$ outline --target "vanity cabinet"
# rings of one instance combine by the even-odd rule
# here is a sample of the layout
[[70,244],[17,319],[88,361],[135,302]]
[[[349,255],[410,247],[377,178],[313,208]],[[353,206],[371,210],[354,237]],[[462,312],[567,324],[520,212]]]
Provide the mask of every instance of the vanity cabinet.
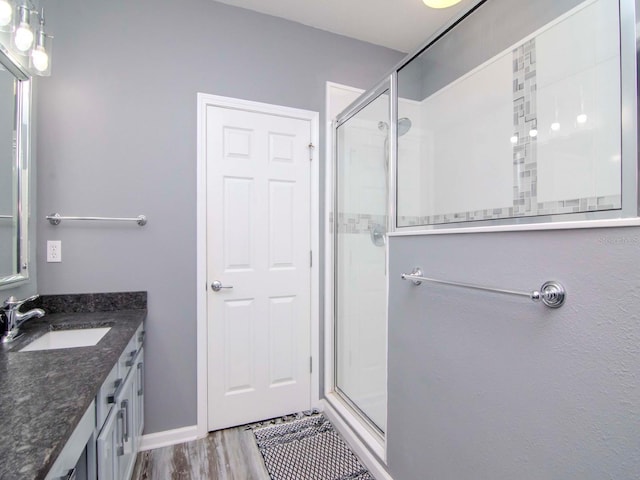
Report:
[[144,332],[141,326],[129,343],[100,390],[96,411],[98,422],[104,417],[104,422],[97,424],[96,430],[98,434],[96,445],[97,453],[97,474],[99,480],[128,480],[131,476],[140,442],[144,421],[144,352],[142,347],[144,339]]

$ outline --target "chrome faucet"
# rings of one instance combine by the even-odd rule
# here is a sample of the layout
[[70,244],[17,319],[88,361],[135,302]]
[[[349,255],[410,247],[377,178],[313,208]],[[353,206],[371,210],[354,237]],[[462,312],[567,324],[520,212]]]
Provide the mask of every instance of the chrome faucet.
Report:
[[34,317],[39,318],[45,315],[45,311],[39,308],[35,308],[23,313],[19,312],[20,307],[26,302],[34,300],[40,296],[37,294],[23,300],[19,300],[12,296],[11,296],[4,301],[1,312],[6,321],[7,331],[2,339],[2,343],[8,343],[20,336],[19,327],[25,322]]

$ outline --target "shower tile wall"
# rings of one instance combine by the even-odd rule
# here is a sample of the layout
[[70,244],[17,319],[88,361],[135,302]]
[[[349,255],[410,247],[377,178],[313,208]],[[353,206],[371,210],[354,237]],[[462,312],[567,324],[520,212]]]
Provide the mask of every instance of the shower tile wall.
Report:
[[[387,216],[362,213],[347,212],[345,213],[340,212],[338,215],[338,220],[337,224],[339,233],[354,234],[368,234],[376,227],[381,226],[386,227],[387,223]],[[330,214],[330,218],[331,234],[334,231],[333,214]]]
[[[621,208],[619,46],[618,8],[616,0],[599,0],[575,11],[570,15],[487,62],[420,102],[420,113],[415,117],[414,128],[406,137],[419,136],[419,168],[415,157],[401,151],[409,139],[399,138],[399,165],[398,226],[409,226],[615,209]],[[399,115],[404,116],[406,100],[399,102]],[[420,193],[415,192],[416,177],[421,183]],[[451,107],[465,102],[464,109]],[[584,32],[596,32],[587,37]]]

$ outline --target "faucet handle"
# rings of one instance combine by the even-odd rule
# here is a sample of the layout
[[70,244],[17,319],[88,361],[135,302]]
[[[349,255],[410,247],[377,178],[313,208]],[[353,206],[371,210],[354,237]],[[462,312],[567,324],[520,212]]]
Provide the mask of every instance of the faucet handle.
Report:
[[5,310],[11,310],[19,308],[20,306],[29,301],[33,301],[39,297],[39,293],[32,296],[22,300],[18,300],[15,296],[11,296],[5,300],[3,306]]

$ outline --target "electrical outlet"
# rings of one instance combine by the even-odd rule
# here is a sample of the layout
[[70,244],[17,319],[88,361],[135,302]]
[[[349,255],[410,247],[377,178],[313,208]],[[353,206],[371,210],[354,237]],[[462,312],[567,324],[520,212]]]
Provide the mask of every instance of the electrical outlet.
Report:
[[51,241],[47,241],[47,262],[53,262],[57,263],[62,261],[61,250],[61,240],[53,241],[49,240]]

